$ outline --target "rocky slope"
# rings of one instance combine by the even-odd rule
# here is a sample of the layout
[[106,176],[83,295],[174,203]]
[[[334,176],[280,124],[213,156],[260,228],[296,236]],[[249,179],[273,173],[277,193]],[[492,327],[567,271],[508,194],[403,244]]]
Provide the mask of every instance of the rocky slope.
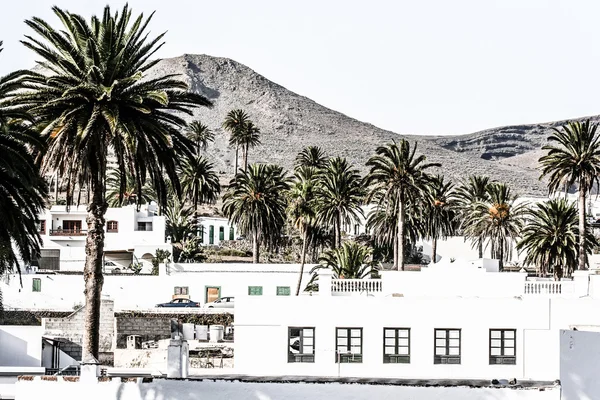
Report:
[[190,120],[197,119],[208,125],[216,134],[216,141],[208,147],[207,154],[224,177],[233,173],[235,150],[228,147],[228,134],[219,127],[229,110],[243,108],[261,130],[262,144],[250,152],[249,161],[277,163],[290,169],[297,153],[304,147],[310,145],[320,146],[330,155],[345,156],[365,172],[364,164],[378,146],[402,137],[418,142],[419,151],[427,155],[428,161],[442,163],[439,172],[457,181],[471,174],[487,174],[495,179],[508,182],[520,193],[536,195],[545,193],[545,185],[538,180],[539,172],[535,169],[539,151],[552,126],[559,126],[561,122],[554,123],[497,128],[466,135],[446,137],[436,137],[401,135],[378,128],[322,106],[307,98],[292,92],[269,80],[247,67],[230,59],[213,57],[205,55],[185,55],[180,57],[163,60],[151,70],[151,75],[168,74],[179,74],[189,83],[192,90],[203,94],[214,102],[213,109],[198,109]]

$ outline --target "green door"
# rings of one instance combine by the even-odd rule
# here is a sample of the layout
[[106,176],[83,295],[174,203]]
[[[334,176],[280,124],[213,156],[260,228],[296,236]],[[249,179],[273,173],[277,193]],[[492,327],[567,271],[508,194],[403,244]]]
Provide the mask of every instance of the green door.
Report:
[[234,228],[232,227],[230,227],[229,232],[229,240],[233,241],[234,239]]
[[220,241],[224,241],[224,227],[220,227],[219,230],[219,239]]
[[211,225],[209,227],[209,243],[210,245],[214,244],[214,227],[215,226]]

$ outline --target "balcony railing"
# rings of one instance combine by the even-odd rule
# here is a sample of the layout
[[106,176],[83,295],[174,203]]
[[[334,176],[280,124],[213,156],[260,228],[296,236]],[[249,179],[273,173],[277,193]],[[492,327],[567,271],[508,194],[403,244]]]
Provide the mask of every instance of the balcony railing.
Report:
[[570,295],[574,293],[574,282],[570,281],[525,281],[524,294],[527,295],[553,295],[557,296],[566,295]]
[[332,293],[363,293],[382,292],[382,279],[332,279]]
[[50,236],[86,236],[87,234],[87,230],[77,229],[51,229],[50,232]]

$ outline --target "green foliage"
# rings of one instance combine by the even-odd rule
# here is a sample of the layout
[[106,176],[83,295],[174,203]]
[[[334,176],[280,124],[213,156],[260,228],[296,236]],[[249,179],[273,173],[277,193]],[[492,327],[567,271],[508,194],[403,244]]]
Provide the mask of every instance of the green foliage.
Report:
[[305,167],[314,168],[318,170],[324,169],[327,166],[328,158],[320,147],[314,146],[308,146],[301,151],[297,156],[295,160],[295,169],[298,170]]
[[154,275],[158,275],[159,273],[159,264],[163,263],[168,262],[171,255],[171,254],[168,250],[158,249],[157,249],[152,259],[152,269],[151,274]]
[[479,251],[479,258],[483,258],[483,243],[485,238],[481,236],[472,236],[471,233],[476,232],[468,224],[475,222],[469,219],[469,218],[475,206],[478,202],[484,202],[489,200],[489,185],[496,182],[491,180],[485,176],[478,176],[474,175],[469,177],[467,181],[461,183],[456,192],[456,210],[459,223],[459,229],[467,238],[471,240],[473,246],[477,246]]
[[187,137],[196,144],[196,152],[198,156],[201,150],[205,151],[209,143],[214,141],[214,133],[205,125],[199,121],[192,121],[188,126]]
[[129,268],[133,273],[137,275],[138,274],[142,271],[143,267],[143,264],[140,262],[132,262],[129,266]]
[[180,171],[183,191],[187,198],[194,204],[195,211],[200,203],[206,203],[215,204],[221,189],[218,176],[214,170],[214,166],[205,158],[201,156],[197,156],[190,158],[183,158]]

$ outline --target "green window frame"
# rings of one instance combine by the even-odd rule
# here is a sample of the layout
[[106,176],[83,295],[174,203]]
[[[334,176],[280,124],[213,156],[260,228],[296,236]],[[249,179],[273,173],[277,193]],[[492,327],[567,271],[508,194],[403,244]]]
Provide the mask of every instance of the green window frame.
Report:
[[209,227],[209,245],[213,245],[214,243],[214,227],[215,226],[211,225]]
[[248,295],[250,295],[259,296],[263,294],[262,287],[263,286],[248,286]]
[[489,329],[489,336],[490,347],[489,362],[490,365],[516,365],[516,329]]
[[290,288],[289,286],[277,286],[276,293],[277,296],[290,296],[291,293]]
[[363,359],[362,353],[363,345],[363,328],[354,327],[350,328],[345,327],[343,328],[336,328],[336,363],[362,363]]
[[410,328],[384,328],[384,340],[383,347],[384,345],[383,363],[410,363]]
[[39,278],[33,278],[32,283],[32,291],[35,292],[41,292],[41,279]]
[[234,239],[235,241],[234,228],[232,227],[230,227],[229,232],[229,240],[233,241]]
[[204,225],[200,225],[199,228],[199,241],[202,245],[204,243],[204,239],[205,229]]
[[315,363],[315,327],[288,327],[288,363]]
[[225,234],[224,231],[224,227],[220,226],[222,227],[219,227],[219,239],[220,241],[224,241]]
[[434,364],[461,364],[461,329],[451,328],[444,328],[442,329],[434,329],[434,346],[435,350],[434,355]]

